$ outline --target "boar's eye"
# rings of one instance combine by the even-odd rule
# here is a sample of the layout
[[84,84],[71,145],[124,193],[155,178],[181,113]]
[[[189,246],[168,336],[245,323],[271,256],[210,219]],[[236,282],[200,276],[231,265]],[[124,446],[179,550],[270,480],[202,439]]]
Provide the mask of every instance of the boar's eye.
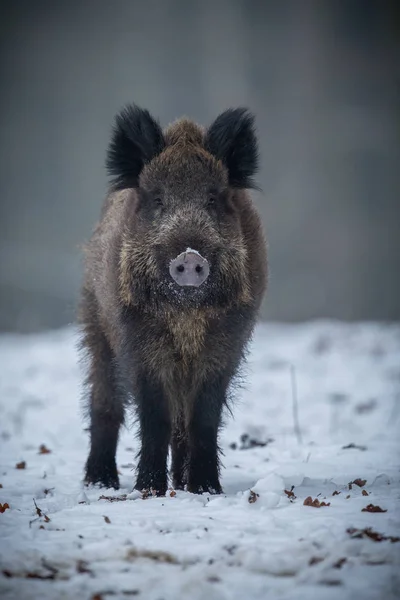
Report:
[[216,203],[216,198],[214,196],[210,196],[208,199],[208,203],[207,204],[209,208],[215,207]]
[[161,207],[163,206],[163,202],[161,198],[159,197],[157,197],[153,199],[154,204],[157,206]]

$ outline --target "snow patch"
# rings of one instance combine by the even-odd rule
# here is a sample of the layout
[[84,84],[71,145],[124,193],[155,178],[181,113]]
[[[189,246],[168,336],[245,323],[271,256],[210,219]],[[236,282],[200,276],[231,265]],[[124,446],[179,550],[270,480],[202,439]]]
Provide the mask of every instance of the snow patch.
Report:
[[[348,531],[369,531],[400,538],[399,494],[400,325],[350,324],[323,321],[296,325],[260,324],[256,331],[247,368],[247,384],[234,408],[235,419],[227,417],[220,441],[223,451],[222,496],[195,495],[179,490],[171,497],[142,499],[140,492],[132,491],[138,446],[134,428],[122,430],[117,457],[121,486],[119,491],[82,486],[82,476],[88,449],[87,424],[82,422],[80,405],[82,372],[78,365],[76,332],[73,328],[37,335],[0,335],[1,378],[0,383],[0,503],[10,505],[0,513],[0,595],[3,600],[73,598],[145,596],[147,600],[186,598],[234,599],[278,597],[284,600],[307,600],[311,597],[371,600],[394,597],[399,588],[400,542],[377,541]],[[299,421],[303,442],[300,446],[294,431],[290,368],[295,367]],[[308,495],[331,506],[314,507],[303,504]],[[387,512],[377,513],[362,511],[369,503]],[[43,443],[50,452],[39,453]]]

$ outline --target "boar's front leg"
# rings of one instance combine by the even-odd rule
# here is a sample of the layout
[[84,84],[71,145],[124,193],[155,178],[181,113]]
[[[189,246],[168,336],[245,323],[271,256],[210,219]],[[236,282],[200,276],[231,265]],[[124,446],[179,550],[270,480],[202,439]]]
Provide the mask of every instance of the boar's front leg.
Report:
[[118,385],[112,352],[106,339],[100,330],[93,327],[93,331],[88,331],[84,342],[89,352],[91,364],[88,379],[88,383],[90,387],[90,399],[89,403],[90,417],[90,451],[86,466],[85,483],[99,484],[105,487],[119,488],[119,481],[116,464],[116,451],[120,427],[124,419],[124,392]]
[[226,397],[227,381],[221,376],[204,384],[197,396],[194,404],[188,427],[189,451],[189,459],[187,488],[189,492],[196,493],[206,492],[211,493],[222,493],[219,477],[219,458],[218,433],[221,421],[221,415]]
[[160,384],[151,377],[146,375],[141,375],[136,386],[135,397],[138,410],[141,446],[139,457],[138,473],[135,488],[140,491],[146,490],[161,495],[165,495],[167,488],[167,459],[171,430],[171,426],[168,403],[166,397]]
[[173,485],[175,489],[183,490],[187,482],[187,473],[188,451],[187,434],[183,417],[181,415],[177,420],[172,435],[171,443],[172,465],[172,475]]

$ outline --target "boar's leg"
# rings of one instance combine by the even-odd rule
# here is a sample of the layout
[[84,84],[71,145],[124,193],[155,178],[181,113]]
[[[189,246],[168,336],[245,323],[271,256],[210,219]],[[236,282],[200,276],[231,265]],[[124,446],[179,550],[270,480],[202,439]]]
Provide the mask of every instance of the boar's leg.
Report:
[[171,427],[168,402],[160,384],[154,381],[153,378],[142,375],[139,379],[135,393],[135,398],[137,406],[139,419],[141,447],[139,458],[138,473],[135,488],[141,491],[152,491],[159,495],[165,495],[167,488],[167,460],[171,431]]
[[175,489],[183,489],[187,483],[187,473],[188,451],[187,434],[185,430],[183,418],[180,418],[176,424],[172,436],[171,444],[172,460],[172,473],[173,485]]
[[86,337],[85,343],[89,351],[91,363],[88,380],[90,388],[90,452],[87,460],[85,482],[119,489],[119,481],[115,458],[120,427],[124,419],[124,403],[125,395],[122,389],[118,386],[112,352],[104,335],[99,331],[95,329]]
[[187,490],[194,493],[223,493],[219,480],[219,460],[218,433],[221,421],[222,408],[225,402],[227,384],[224,377],[220,377],[216,380],[213,380],[204,384],[195,401],[188,427],[189,445],[189,457]]

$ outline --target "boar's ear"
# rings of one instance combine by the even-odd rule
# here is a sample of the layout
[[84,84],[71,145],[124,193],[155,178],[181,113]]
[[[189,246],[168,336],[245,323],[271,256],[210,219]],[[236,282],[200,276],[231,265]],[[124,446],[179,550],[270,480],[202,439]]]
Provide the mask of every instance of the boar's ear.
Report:
[[205,147],[211,154],[224,163],[228,170],[229,176],[229,183],[232,187],[241,188],[256,188],[252,178],[258,167],[258,147],[254,124],[254,117],[245,107],[236,109],[229,109],[220,114],[209,128],[205,138]]
[[157,121],[153,119],[149,112],[133,104],[124,108],[116,117],[111,141],[108,150],[106,164],[108,172],[112,179],[112,186],[114,190],[120,190],[128,188],[137,187],[139,176],[145,164],[162,151],[165,145],[162,129]]

